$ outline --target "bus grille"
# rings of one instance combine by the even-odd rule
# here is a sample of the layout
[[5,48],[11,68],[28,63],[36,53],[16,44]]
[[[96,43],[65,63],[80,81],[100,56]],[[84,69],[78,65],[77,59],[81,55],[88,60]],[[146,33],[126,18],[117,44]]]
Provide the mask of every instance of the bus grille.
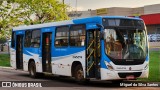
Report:
[[121,78],[125,78],[130,75],[133,75],[134,77],[138,77],[143,73],[141,72],[134,72],[132,73],[118,73],[119,77]]

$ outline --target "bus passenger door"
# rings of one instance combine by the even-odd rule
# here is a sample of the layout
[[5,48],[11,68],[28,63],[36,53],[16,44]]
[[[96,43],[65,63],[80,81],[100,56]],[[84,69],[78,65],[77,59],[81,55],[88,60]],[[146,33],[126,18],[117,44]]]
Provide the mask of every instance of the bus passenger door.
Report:
[[45,32],[44,34],[43,32],[42,41],[42,68],[43,72],[47,72],[51,73],[52,72],[51,65],[51,48],[52,34],[51,32]]
[[23,69],[23,35],[17,35],[16,38],[16,68],[19,69]]
[[95,78],[100,79],[100,66],[99,68],[100,64],[100,30],[96,29],[90,29],[92,30],[88,30],[86,35],[87,35],[86,55],[86,71],[87,69],[86,74],[87,76],[85,77],[90,78]]

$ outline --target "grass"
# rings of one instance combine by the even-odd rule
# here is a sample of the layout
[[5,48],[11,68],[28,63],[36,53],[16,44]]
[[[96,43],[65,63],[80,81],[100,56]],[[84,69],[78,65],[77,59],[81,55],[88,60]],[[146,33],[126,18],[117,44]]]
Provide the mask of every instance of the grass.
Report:
[[9,67],[10,65],[10,58],[9,54],[0,54],[0,66],[4,66]]
[[[149,78],[145,79],[147,78],[142,79],[138,79],[138,80],[147,81],[156,82],[160,82],[160,51],[152,51],[150,52],[150,56],[149,71]],[[0,66],[4,66],[9,67],[10,66],[10,62],[9,55],[7,54],[0,54]]]
[[160,51],[158,52],[159,51],[150,53],[150,65],[149,72],[149,76],[148,80],[151,81],[159,81],[160,83]]
[[156,82],[160,82],[160,51],[152,51],[150,52],[150,56],[149,69],[149,76],[146,80],[146,78],[144,79],[140,79],[138,80],[147,81]]

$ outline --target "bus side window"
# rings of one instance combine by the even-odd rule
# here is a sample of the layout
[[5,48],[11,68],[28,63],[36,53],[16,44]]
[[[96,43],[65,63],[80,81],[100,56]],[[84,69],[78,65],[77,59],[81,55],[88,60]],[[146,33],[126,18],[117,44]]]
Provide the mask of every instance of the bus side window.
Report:
[[73,25],[72,27],[71,25],[70,34],[70,46],[84,46],[85,44],[85,25]]
[[40,45],[40,41],[41,31],[39,30],[33,30],[32,33],[31,43],[31,47],[39,47]]
[[25,36],[24,47],[30,47],[31,45],[31,31],[29,30],[27,31],[25,31]]
[[55,46],[57,47],[68,46],[69,30],[69,27],[67,26],[60,26],[62,27],[57,27],[56,31],[55,40]]

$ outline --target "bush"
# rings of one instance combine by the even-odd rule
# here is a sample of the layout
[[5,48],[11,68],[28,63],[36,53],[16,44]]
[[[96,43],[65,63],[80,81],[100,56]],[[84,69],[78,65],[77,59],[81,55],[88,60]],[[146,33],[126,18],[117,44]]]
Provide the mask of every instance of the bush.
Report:
[[2,37],[0,39],[0,44],[2,44],[6,42],[8,40],[6,38]]

